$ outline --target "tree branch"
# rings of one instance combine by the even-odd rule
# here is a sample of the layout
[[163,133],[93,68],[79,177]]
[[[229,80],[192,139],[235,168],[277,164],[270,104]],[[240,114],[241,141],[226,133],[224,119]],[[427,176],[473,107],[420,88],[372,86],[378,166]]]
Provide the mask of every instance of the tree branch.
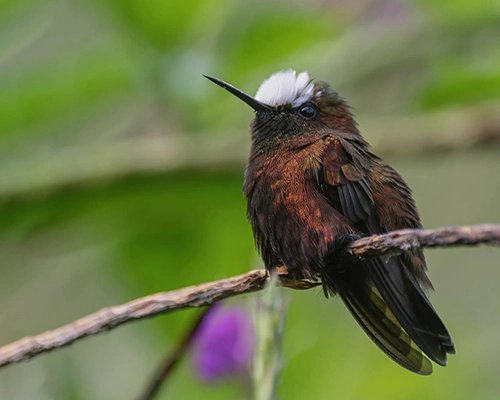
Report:
[[265,270],[255,270],[244,274],[229,278],[168,292],[162,292],[137,299],[121,305],[104,308],[94,313],[56,329],[31,337],[27,337],[0,348],[0,367],[32,358],[41,353],[71,344],[76,341],[87,336],[104,333],[128,322],[186,308],[207,306],[227,297],[245,293],[249,293],[260,290],[264,287],[267,277]]
[[393,231],[389,233],[381,235],[375,235],[360,239],[352,243],[345,251],[351,255],[361,258],[368,258],[378,256],[385,254],[396,254],[404,251],[421,247],[426,247],[431,248],[436,247],[471,246],[482,244],[500,246],[500,225],[494,224],[483,224],[485,225],[467,226],[456,226],[426,230],[422,229],[408,229]]
[[[128,322],[190,307],[201,307],[210,305],[224,298],[262,290],[269,276],[262,268],[238,276],[168,292],[153,294],[118,306],[108,307],[59,328],[31,337],[24,338],[0,348],[0,367],[30,359],[42,353],[68,345],[87,336],[106,332]],[[346,260],[375,257],[384,254],[394,254],[421,247],[434,247],[469,246],[483,244],[500,246],[500,225],[486,225],[451,227],[430,230],[414,229],[400,230],[381,235],[376,235],[356,240],[345,249]],[[316,286],[321,282],[307,282],[290,280],[281,275],[279,285],[296,289],[305,289]]]

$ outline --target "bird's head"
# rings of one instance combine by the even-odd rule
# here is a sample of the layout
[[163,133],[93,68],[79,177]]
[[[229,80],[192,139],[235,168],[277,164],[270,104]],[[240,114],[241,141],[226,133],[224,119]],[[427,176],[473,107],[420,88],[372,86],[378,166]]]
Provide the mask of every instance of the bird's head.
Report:
[[334,133],[338,135],[359,135],[354,119],[346,102],[323,81],[314,82],[306,71],[297,75],[294,70],[285,70],[272,75],[262,83],[255,97],[251,96],[229,84],[216,78],[205,76],[210,80],[227,90],[253,108],[257,114],[251,125],[252,140],[262,142],[273,142],[278,140],[299,145],[322,136]]

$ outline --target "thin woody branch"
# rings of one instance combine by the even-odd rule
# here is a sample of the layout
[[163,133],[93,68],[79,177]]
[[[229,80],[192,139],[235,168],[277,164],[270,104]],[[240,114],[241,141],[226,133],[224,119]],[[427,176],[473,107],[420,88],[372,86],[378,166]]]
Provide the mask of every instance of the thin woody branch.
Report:
[[[87,336],[103,333],[129,322],[185,308],[208,306],[225,298],[262,290],[269,276],[264,269],[251,271],[238,276],[168,292],[154,294],[117,306],[107,307],[64,326],[32,337],[26,337],[0,348],[0,367],[30,359],[42,353],[68,345]],[[394,254],[420,247],[436,247],[469,246],[483,244],[500,246],[500,225],[484,225],[451,227],[428,230],[418,229],[410,229],[395,231],[386,234],[367,237],[354,241],[345,250],[347,257],[356,259],[374,257],[384,254]],[[279,285],[296,289],[305,289],[316,286],[319,282],[297,282],[281,277]]]
[[396,254],[404,251],[421,247],[429,247],[474,246],[480,244],[493,245],[497,246],[500,245],[500,225],[494,224],[483,224],[485,225],[467,226],[458,226],[426,230],[422,229],[406,229],[394,231],[381,235],[375,235],[360,239],[352,243],[346,250],[347,253],[360,258],[366,258],[373,257],[385,254]]
[[134,300],[121,305],[108,307],[56,329],[31,337],[27,337],[0,348],[0,367],[32,358],[41,353],[71,344],[76,341],[87,336],[104,333],[128,322],[180,309],[207,306],[228,297],[260,290],[264,287],[267,277],[265,270],[254,270],[242,275],[172,291],[158,293]]

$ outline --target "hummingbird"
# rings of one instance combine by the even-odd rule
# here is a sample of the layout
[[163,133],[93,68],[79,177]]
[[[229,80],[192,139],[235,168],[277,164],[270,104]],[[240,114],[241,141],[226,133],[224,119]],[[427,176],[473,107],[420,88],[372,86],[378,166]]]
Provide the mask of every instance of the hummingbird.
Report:
[[399,174],[372,151],[370,146],[361,134],[348,103],[325,82],[312,80],[309,73],[283,70],[264,80],[254,97],[219,79],[205,75],[210,80],[228,91],[254,109],[255,116],[250,125],[251,149],[245,171],[244,192],[247,202],[247,215],[253,231],[255,242],[267,270],[280,272],[295,280],[321,281],[326,296],[338,295],[362,329],[383,352],[402,367],[421,375],[431,375],[433,366],[430,360],[442,366],[447,365],[447,354],[455,354],[454,344],[448,331],[424,292],[433,287],[426,273],[426,263],[422,249],[409,250],[397,255],[386,255],[347,263],[342,261],[341,249],[359,237],[408,228],[422,228],[420,218],[410,188]]

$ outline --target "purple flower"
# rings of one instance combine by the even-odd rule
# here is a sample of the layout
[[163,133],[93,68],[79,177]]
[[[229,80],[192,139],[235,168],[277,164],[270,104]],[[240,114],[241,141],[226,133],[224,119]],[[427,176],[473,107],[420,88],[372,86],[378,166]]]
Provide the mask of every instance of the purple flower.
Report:
[[216,304],[208,313],[202,323],[194,339],[193,350],[193,364],[195,372],[202,380],[211,381],[216,381],[229,376],[241,374],[247,372],[251,361],[255,340],[251,317],[249,313],[244,307],[236,305],[227,306]]

